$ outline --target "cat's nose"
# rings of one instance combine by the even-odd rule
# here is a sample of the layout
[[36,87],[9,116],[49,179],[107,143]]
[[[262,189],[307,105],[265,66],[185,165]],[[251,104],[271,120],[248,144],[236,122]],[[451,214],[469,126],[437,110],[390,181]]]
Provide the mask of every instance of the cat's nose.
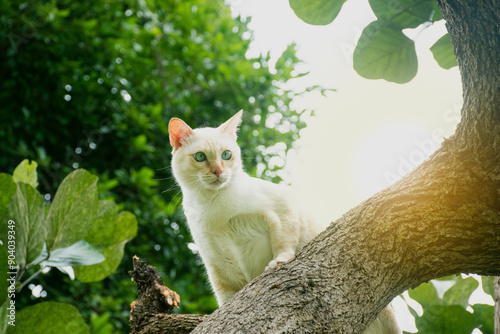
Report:
[[220,175],[223,171],[220,169],[216,169],[212,170],[212,173],[216,175],[218,179],[220,176]]

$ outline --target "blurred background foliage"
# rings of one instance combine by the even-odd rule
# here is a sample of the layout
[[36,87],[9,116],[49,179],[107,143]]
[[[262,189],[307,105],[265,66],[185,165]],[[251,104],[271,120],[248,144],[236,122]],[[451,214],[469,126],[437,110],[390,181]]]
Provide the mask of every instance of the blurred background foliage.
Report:
[[[71,280],[64,274],[54,269],[31,283],[33,292],[26,288],[16,299],[18,309],[42,300],[68,302],[77,307],[95,333],[128,332],[129,305],[136,297],[135,285],[128,275],[134,254],[140,256],[159,269],[166,284],[181,295],[183,313],[209,313],[217,307],[208,287],[201,262],[197,257],[180,208],[180,191],[169,172],[171,156],[167,128],[170,117],[180,117],[193,127],[218,125],[241,109],[245,110],[240,138],[246,170],[253,175],[279,182],[280,164],[272,163],[272,156],[283,156],[304,126],[300,116],[307,111],[295,111],[289,106],[296,93],[284,89],[286,81],[300,75],[294,68],[299,62],[292,44],[271,67],[269,54],[250,60],[246,55],[253,36],[245,20],[233,16],[224,1],[192,0],[50,1],[12,1],[0,0],[0,171],[10,173],[25,157],[38,163],[39,190],[49,203],[63,178],[76,168],[84,168],[99,176],[100,199],[110,199],[136,215],[139,225],[137,237],[127,244],[122,263],[115,273],[103,281],[89,284]],[[46,293],[41,294],[39,284]]]

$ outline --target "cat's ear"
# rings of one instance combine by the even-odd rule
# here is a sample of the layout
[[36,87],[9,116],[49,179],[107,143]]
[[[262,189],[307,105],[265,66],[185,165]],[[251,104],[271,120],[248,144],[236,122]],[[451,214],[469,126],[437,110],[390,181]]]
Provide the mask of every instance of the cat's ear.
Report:
[[181,141],[186,137],[192,134],[193,131],[185,122],[178,118],[172,118],[169,123],[169,136],[171,145],[174,149],[175,152],[178,148],[182,146]]
[[241,122],[241,118],[243,110],[241,110],[237,113],[227,121],[220,126],[219,127],[220,131],[222,132],[231,135],[236,141],[237,136],[238,126],[239,126]]

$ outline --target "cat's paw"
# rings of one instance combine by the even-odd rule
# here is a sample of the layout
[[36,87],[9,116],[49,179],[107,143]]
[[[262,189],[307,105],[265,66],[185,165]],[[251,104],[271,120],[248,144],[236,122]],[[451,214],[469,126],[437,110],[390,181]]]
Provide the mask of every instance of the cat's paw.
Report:
[[267,266],[266,265],[265,271],[267,271],[269,269],[279,269],[279,263],[286,262],[287,262],[293,258],[294,254],[293,252],[286,252],[279,254],[275,259],[271,260]]
[[265,271],[270,270],[268,269],[273,269],[277,268],[278,264],[279,263],[275,260],[271,260],[267,266],[266,265]]

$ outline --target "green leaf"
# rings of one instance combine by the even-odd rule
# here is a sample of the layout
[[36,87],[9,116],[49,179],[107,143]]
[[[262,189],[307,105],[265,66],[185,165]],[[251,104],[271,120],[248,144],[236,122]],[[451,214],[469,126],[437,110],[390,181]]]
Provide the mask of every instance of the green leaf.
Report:
[[110,334],[114,333],[113,326],[111,322],[110,323],[110,318],[109,314],[106,313],[98,315],[95,313],[91,313],[91,316],[90,321],[92,333],[97,334]]
[[494,298],[494,287],[493,283],[494,281],[494,277],[492,276],[482,276],[481,278],[483,291],[487,294],[488,294]]
[[19,311],[16,315],[16,325],[8,327],[7,333],[12,334],[18,333],[22,334],[26,333],[35,334],[59,333],[63,334],[67,333],[76,334],[91,334],[83,318],[75,307],[69,304],[53,302],[43,302],[32,306],[27,307]]
[[29,184],[34,188],[38,187],[37,176],[37,163],[34,161],[32,161],[31,165],[27,159],[25,159],[16,167],[13,173],[13,178],[14,182],[21,182]]
[[414,320],[419,333],[432,334],[470,334],[476,326],[477,322],[473,315],[460,306],[456,305],[451,305],[447,306],[441,305],[434,305],[426,309],[421,317]]
[[[15,241],[15,255],[17,264],[24,267],[38,256],[42,250],[44,239],[43,227],[45,211],[44,210],[44,201],[41,195],[29,184],[18,182],[16,185],[16,192],[11,198],[3,219],[6,223],[0,232],[0,239],[6,242]],[[7,222],[12,222],[8,226]]]
[[59,248],[53,251],[49,255],[45,246],[39,259],[47,259],[40,262],[40,264],[44,266],[59,267],[83,265],[92,265],[104,261],[104,256],[85,240],[81,240],[72,245],[64,248]]
[[3,217],[4,213],[8,206],[11,198],[14,194],[16,191],[16,185],[11,175],[9,175],[4,173],[0,173],[0,218]]
[[7,290],[10,284],[7,280],[9,277],[8,271],[9,273],[10,271],[8,264],[8,255],[4,247],[0,246],[0,306],[6,300],[7,296]]
[[58,248],[63,248],[71,245],[85,237],[93,223],[96,215],[98,203],[97,182],[97,177],[84,170],[76,170],[67,176],[62,182],[49,209],[46,220],[46,240],[48,251],[50,252]]
[[469,277],[465,279],[460,279],[451,287],[444,293],[443,298],[443,303],[446,305],[457,305],[461,306],[465,309],[469,304],[469,300],[470,296],[474,290],[478,287],[479,283],[477,280],[472,277]]
[[408,310],[410,313],[414,318],[418,318],[419,316],[417,312],[415,311],[413,307],[411,307],[407,302],[406,305],[408,309]]
[[[10,305],[10,299],[6,299],[4,303],[0,305],[0,316],[3,321],[0,321],[0,334],[3,334],[7,333],[7,329],[11,320],[8,308]],[[15,315],[12,316],[15,317]]]
[[415,28],[424,23],[432,20],[434,12],[434,4],[435,0],[395,0],[391,1],[383,0],[369,0],[370,5],[378,20],[399,28],[400,29],[411,28]]
[[384,25],[378,21],[374,21],[364,29],[356,47],[353,56],[354,68],[359,75],[368,79],[384,79],[391,82],[400,83],[404,83],[408,82],[415,77],[418,67],[417,55],[416,55],[414,42],[403,34],[401,30],[392,28]]
[[438,21],[442,19],[442,14],[441,12],[438,4],[437,1],[434,1],[433,4],[433,15],[431,19],[432,22],[434,22]]
[[494,311],[495,307],[491,305],[483,304],[473,304],[472,307],[474,311],[473,315],[478,323],[477,327],[480,329],[483,334],[494,334]]
[[447,69],[457,66],[457,62],[454,53],[450,35],[447,33],[438,40],[430,49],[432,53],[434,58],[440,67]]
[[418,288],[408,290],[409,296],[416,301],[421,304],[425,312],[426,309],[432,306],[441,304],[441,301],[438,296],[437,291],[434,285],[430,282],[424,283],[417,287]]
[[290,6],[298,17],[305,22],[314,25],[326,25],[332,22],[337,16],[346,0],[289,0]]
[[75,276],[80,280],[84,282],[90,282],[102,280],[116,270],[122,259],[124,251],[125,244],[137,234],[137,222],[135,216],[128,212],[123,212],[118,215],[118,208],[115,203],[108,201],[99,201],[99,210],[97,218],[85,239],[101,252],[105,256],[106,260],[101,263],[90,266],[78,266],[74,268]]

